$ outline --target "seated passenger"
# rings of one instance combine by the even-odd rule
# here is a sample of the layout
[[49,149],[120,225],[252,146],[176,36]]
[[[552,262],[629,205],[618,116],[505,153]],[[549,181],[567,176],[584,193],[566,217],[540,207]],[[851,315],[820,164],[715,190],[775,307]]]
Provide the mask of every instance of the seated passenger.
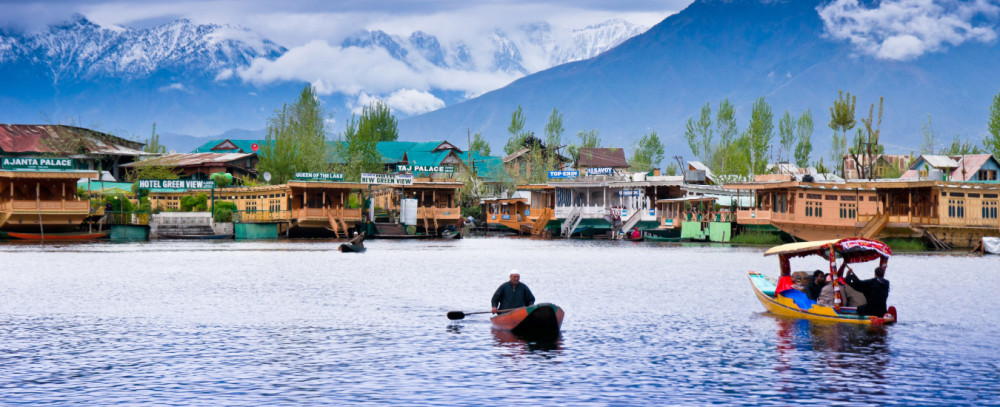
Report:
[[847,281],[849,285],[862,292],[867,299],[867,303],[858,307],[858,315],[883,316],[887,310],[886,302],[890,287],[889,281],[884,278],[884,267],[876,267],[874,271],[875,278],[867,280],[860,280],[853,272],[849,270],[847,276]]
[[812,278],[809,282],[806,288],[806,293],[808,297],[814,301],[818,299],[820,295],[823,288],[826,284],[825,274],[821,270],[816,270],[813,274]]
[[831,284],[831,278],[829,274],[827,274],[825,280],[825,285],[821,289],[820,295],[816,299],[818,305],[831,307],[834,306],[834,297],[833,284]]

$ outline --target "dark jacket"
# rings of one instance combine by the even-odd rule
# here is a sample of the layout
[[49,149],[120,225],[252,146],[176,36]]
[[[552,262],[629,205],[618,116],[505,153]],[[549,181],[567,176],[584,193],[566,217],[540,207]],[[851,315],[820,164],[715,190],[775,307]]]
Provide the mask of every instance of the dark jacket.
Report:
[[535,299],[529,288],[523,283],[519,283],[516,288],[509,282],[505,282],[497,289],[492,298],[491,302],[492,306],[501,310],[505,310],[529,306],[534,304]]
[[827,284],[824,282],[820,284],[816,284],[815,279],[816,278],[812,278],[809,282],[806,288],[806,293],[809,298],[815,301],[820,297],[823,287]]
[[887,279],[874,278],[867,280],[859,280],[855,274],[848,274],[846,278],[848,285],[864,294],[868,303],[858,307],[858,314],[883,317],[887,310],[887,298],[890,288],[890,283]]

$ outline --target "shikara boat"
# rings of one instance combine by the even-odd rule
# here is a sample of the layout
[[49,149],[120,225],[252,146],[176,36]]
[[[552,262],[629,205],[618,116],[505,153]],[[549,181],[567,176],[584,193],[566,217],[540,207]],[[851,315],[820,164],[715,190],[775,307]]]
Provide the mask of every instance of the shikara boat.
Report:
[[356,253],[362,253],[366,251],[365,247],[349,243],[344,243],[339,246],[338,250],[341,252]]
[[645,240],[651,242],[681,242],[688,241],[688,238],[674,237],[664,237],[652,235],[645,236]]
[[8,232],[0,231],[0,239],[24,240],[65,241],[71,241],[94,240],[106,238],[109,232],[89,233],[44,233],[46,234],[36,233]]
[[[775,247],[766,252],[765,256],[778,255],[782,274],[777,282],[757,272],[749,272],[748,276],[756,295],[767,311],[781,316],[831,322],[841,322],[858,324],[881,325],[893,324],[897,321],[895,307],[888,307],[888,312],[883,316],[865,316],[857,315],[856,308],[840,306],[841,301],[835,301],[835,306],[822,306],[810,299],[801,291],[792,288],[789,258],[814,255],[822,257],[830,263],[830,275],[840,277],[844,265],[879,260],[882,267],[886,267],[891,251],[887,245],[879,241],[861,238],[840,239],[786,244]],[[833,284],[834,290],[838,299],[840,294],[838,278],[833,278],[829,284]],[[838,272],[837,263],[838,258],[842,260],[842,267]]]
[[492,327],[497,330],[510,331],[516,335],[528,337],[554,337],[559,335],[561,325],[564,315],[564,311],[556,305],[549,303],[541,303],[530,306],[514,309],[491,318]]
[[446,231],[441,233],[441,238],[446,239],[462,239],[462,235],[461,232],[453,231]]

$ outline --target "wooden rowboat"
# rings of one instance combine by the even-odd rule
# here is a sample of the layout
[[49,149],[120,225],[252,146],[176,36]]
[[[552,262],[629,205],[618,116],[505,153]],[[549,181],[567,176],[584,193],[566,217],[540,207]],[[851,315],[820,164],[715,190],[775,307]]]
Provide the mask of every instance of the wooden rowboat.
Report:
[[349,243],[344,243],[339,246],[338,250],[341,252],[354,253],[362,253],[366,251],[365,247]]
[[106,238],[109,232],[91,233],[47,233],[43,234],[35,233],[9,232],[4,232],[0,231],[0,239],[32,240],[57,241],[71,241],[94,240]]
[[[848,238],[823,241],[793,243],[774,247],[766,252],[764,256],[777,255],[781,266],[781,279],[778,283],[760,273],[749,271],[748,276],[757,297],[766,310],[774,314],[789,317],[829,322],[875,325],[887,325],[897,322],[896,307],[889,306],[884,316],[869,316],[857,315],[857,308],[841,306],[838,298],[833,306],[821,305],[806,296],[803,292],[793,288],[791,283],[789,259],[793,258],[816,255],[828,260],[830,267],[830,275],[840,277],[844,267],[848,264],[880,260],[880,266],[885,268],[891,255],[891,249],[882,242],[860,238]],[[838,278],[833,278],[831,284],[839,297]],[[842,265],[838,271],[837,259],[842,259]]]
[[518,308],[491,318],[492,328],[499,330],[510,331],[516,335],[528,337],[554,337],[559,335],[561,325],[564,315],[564,311],[556,305],[549,303],[541,303],[526,307]]

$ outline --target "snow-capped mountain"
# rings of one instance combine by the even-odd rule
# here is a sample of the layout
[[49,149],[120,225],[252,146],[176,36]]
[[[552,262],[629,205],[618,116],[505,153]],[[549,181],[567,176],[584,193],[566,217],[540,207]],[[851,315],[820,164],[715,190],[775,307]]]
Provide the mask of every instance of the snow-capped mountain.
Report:
[[255,58],[275,58],[286,52],[284,48],[246,29],[227,25],[195,24],[187,20],[179,20],[147,29],[131,29],[119,27],[103,27],[89,21],[81,15],[67,23],[53,26],[41,32],[19,35],[15,33],[0,32],[0,63],[14,63],[22,61],[47,67],[54,80],[108,78],[132,80],[146,77],[158,71],[165,69],[190,72],[204,72],[213,76],[248,64]]
[[[28,33],[0,28],[0,107],[0,123],[71,122],[117,133],[144,134],[154,121],[166,133],[214,135],[232,128],[264,128],[269,114],[282,103],[293,100],[305,81],[330,81],[321,96],[336,123],[351,116],[352,111],[372,98],[385,99],[401,118],[460,102],[529,74],[560,64],[600,54],[646,29],[618,19],[576,30],[554,29],[544,21],[506,31],[491,27],[467,38],[442,39],[429,29],[403,33],[391,33],[377,29],[359,32],[344,39],[322,39],[305,44],[278,44],[246,28],[231,25],[201,24],[182,19],[147,28],[101,26],[79,15],[66,22]],[[371,82],[381,85],[387,77],[401,77],[392,86],[373,90],[366,87]],[[379,56],[383,51],[403,67],[385,66]],[[374,67],[382,67],[381,76],[364,76]],[[312,71],[313,67],[329,64],[337,68]]]
[[[445,45],[435,36],[423,31],[415,31],[407,37],[392,35],[380,30],[358,32],[341,42],[340,47],[379,48],[384,50],[395,59],[414,67],[426,62],[433,66],[471,71],[480,70],[525,75],[550,67],[593,57],[649,29],[630,23],[622,19],[611,19],[602,23],[564,32],[555,32],[549,24],[543,21],[521,26],[516,32],[508,33],[497,28],[486,34],[491,50],[471,50],[464,40]],[[543,55],[543,62],[530,65],[525,63],[524,52]],[[492,57],[477,64],[472,57],[473,52],[481,53],[489,52]]]

